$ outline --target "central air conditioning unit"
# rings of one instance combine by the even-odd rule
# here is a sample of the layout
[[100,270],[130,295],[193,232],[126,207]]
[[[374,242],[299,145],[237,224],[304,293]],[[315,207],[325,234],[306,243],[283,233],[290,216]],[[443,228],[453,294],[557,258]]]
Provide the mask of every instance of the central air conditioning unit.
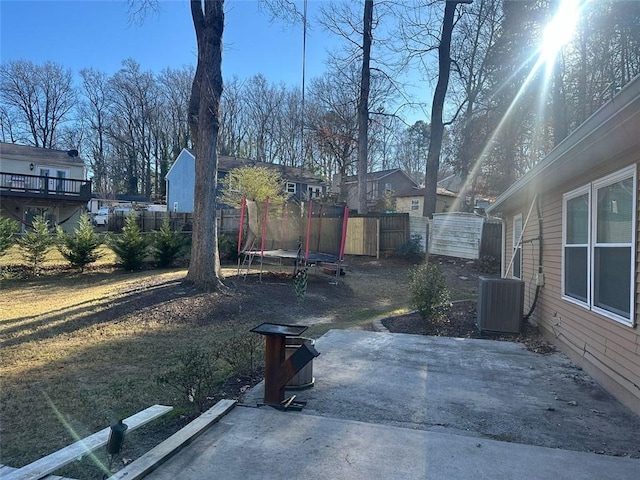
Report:
[[477,309],[477,326],[480,333],[518,333],[522,330],[524,299],[524,282],[516,279],[500,278],[480,277],[479,293]]

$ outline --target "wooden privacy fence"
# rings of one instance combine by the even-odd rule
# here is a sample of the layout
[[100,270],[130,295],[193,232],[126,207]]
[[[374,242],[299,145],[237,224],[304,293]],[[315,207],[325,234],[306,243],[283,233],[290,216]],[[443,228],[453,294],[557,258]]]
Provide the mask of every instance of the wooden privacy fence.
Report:
[[[351,216],[348,220],[347,234],[345,248],[345,253],[349,255],[361,255],[379,257],[380,254],[393,254],[396,249],[408,241],[412,234],[410,227],[410,217],[406,212],[397,214],[369,214],[365,216]],[[177,231],[191,232],[193,223],[193,213],[157,212],[141,211],[136,213],[137,222],[143,232],[151,232],[155,230],[159,230],[164,220],[168,219],[172,230]],[[240,209],[224,209],[217,212],[218,231],[236,238],[240,222]],[[116,232],[121,232],[126,218],[127,212],[115,212],[109,217],[108,230]],[[319,244],[310,245],[311,250],[326,251],[335,243],[335,239],[325,237]],[[333,224],[343,220],[334,218],[325,218],[322,224],[323,231],[340,231]],[[320,238],[312,231],[312,238]]]
[[347,233],[345,245],[345,254],[352,255],[374,256],[378,259],[379,253],[380,220],[376,218],[354,217],[348,219]]
[[378,256],[382,254],[392,254],[402,245],[410,239],[410,220],[407,212],[397,214],[369,214],[365,216],[354,215],[349,217],[345,253],[355,255]]
[[[148,232],[159,230],[164,220],[168,219],[172,230],[177,231],[191,232],[193,227],[193,213],[162,212],[140,211],[136,213],[136,218],[141,231]],[[224,233],[237,233],[239,228],[240,214],[240,209],[226,209],[217,211],[217,217],[218,231]],[[128,212],[121,212],[117,211],[109,216],[108,225],[108,230],[118,232],[122,230]]]

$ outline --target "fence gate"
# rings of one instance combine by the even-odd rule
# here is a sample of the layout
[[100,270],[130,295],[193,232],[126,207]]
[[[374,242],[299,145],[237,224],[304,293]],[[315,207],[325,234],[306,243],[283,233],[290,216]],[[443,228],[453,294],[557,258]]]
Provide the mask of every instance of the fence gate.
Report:
[[374,256],[379,259],[379,248],[380,220],[376,218],[356,217],[351,217],[348,219],[347,234],[345,248],[345,254],[352,255],[357,255]]

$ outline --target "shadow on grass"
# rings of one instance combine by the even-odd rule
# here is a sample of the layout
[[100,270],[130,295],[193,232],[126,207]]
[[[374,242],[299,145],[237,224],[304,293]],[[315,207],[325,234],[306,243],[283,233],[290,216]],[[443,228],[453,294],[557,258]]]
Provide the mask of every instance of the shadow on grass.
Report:
[[[11,320],[16,325],[0,330],[2,335],[11,337],[1,341],[0,346],[6,347],[63,334],[68,334],[85,327],[117,320],[130,314],[181,298],[209,295],[191,286],[175,280],[154,284],[150,287],[132,289],[125,293],[118,293],[97,301],[91,300],[59,309],[54,310],[48,313]],[[22,332],[26,330],[31,332]]]

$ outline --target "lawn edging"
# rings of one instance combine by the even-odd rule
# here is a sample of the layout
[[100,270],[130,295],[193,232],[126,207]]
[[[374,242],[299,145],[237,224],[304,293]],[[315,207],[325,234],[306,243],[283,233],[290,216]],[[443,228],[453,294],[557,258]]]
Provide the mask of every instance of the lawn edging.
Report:
[[141,479],[154,470],[176,453],[190,443],[201,434],[210,426],[218,421],[236,406],[237,401],[225,399],[218,402],[218,403],[167,439],[133,462],[111,476],[109,480],[134,480]]

